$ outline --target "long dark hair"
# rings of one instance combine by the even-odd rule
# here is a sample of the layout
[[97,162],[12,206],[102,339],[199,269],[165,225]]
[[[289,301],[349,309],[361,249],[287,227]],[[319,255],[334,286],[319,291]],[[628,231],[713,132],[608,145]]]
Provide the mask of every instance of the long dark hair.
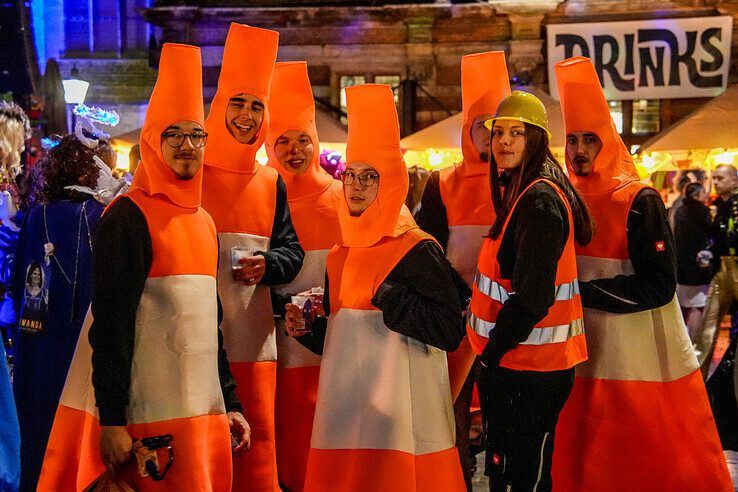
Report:
[[563,193],[571,208],[574,221],[574,236],[577,243],[582,246],[588,245],[594,234],[594,223],[586,205],[565,174],[561,166],[550,151],[548,134],[541,127],[525,123],[525,147],[520,166],[508,173],[510,178],[503,191],[498,167],[492,151],[489,155],[490,169],[490,185],[493,205],[496,213],[496,219],[489,232],[488,236],[496,240],[501,233],[509,213],[514,204],[522,192],[536,179],[546,179],[555,183]]
[[34,168],[31,177],[29,185],[30,189],[29,204],[44,203],[61,200],[84,201],[92,197],[88,194],[65,189],[64,186],[77,185],[95,188],[100,171],[94,163],[93,156],[102,155],[112,150],[107,142],[100,141],[96,149],[91,149],[81,143],[73,133],[62,138],[56,146],[48,152]]

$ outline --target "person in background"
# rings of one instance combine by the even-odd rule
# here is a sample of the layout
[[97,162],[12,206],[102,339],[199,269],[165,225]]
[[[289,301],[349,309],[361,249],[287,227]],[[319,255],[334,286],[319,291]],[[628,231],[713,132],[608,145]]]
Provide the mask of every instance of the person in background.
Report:
[[714,275],[708,291],[706,304],[703,314],[702,324],[694,338],[695,350],[702,370],[703,376],[707,377],[714,351],[721,323],[734,301],[738,300],[738,170],[732,165],[719,165],[712,173],[712,180],[718,196],[715,202],[717,209],[709,235],[712,245],[700,254],[702,259],[711,260]]
[[129,163],[129,167],[128,171],[123,176],[130,182],[132,182],[133,176],[141,161],[140,148],[140,144],[136,144],[130,149],[128,157]]
[[[28,118],[20,107],[16,103],[0,102],[0,255],[0,331],[4,332],[12,327],[15,316],[12,300],[6,295],[11,283],[13,260],[17,246],[20,220],[17,216],[19,203],[18,191],[15,185],[17,176],[21,173],[21,154],[25,147],[25,142],[30,136],[30,123]],[[6,362],[5,339],[8,333],[2,333],[0,348],[0,422],[0,490],[14,491],[18,489],[20,480],[20,440],[18,420]]]
[[712,274],[710,262],[707,258],[698,258],[701,251],[707,249],[710,245],[709,235],[711,227],[711,217],[709,209],[705,204],[708,198],[706,190],[700,182],[689,182],[683,190],[683,199],[672,217],[675,244],[677,268],[677,284],[676,288],[677,298],[692,341],[702,321],[702,313],[707,301],[707,293]]
[[[14,270],[12,296],[17,314],[14,374],[14,390],[21,430],[21,490],[32,490],[36,487],[55,413],[82,326],[90,304],[91,296],[92,243],[104,206],[91,195],[67,187],[76,185],[95,189],[100,173],[95,157],[107,154],[108,144],[100,141],[94,149],[85,145],[73,133],[63,138],[35,167],[31,177],[34,206],[28,211],[22,226]],[[29,277],[37,280],[38,296],[29,295],[33,289]],[[33,299],[44,299],[40,304]]]

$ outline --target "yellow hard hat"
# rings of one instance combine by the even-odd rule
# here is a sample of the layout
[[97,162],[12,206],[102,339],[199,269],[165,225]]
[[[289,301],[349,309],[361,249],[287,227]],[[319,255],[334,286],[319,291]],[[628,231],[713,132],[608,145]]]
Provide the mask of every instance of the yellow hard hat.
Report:
[[548,126],[548,118],[544,104],[535,96],[527,92],[515,90],[500,103],[493,118],[484,122],[485,127],[491,131],[495,120],[510,120],[522,122],[537,126],[545,130],[551,140],[551,136]]

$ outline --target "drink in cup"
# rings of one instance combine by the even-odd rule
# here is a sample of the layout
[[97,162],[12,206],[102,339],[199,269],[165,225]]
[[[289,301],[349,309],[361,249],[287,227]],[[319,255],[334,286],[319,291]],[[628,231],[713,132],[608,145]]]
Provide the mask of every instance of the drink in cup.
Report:
[[235,246],[231,248],[231,262],[232,272],[235,279],[237,275],[244,266],[238,262],[241,260],[253,256],[254,251],[241,246]]

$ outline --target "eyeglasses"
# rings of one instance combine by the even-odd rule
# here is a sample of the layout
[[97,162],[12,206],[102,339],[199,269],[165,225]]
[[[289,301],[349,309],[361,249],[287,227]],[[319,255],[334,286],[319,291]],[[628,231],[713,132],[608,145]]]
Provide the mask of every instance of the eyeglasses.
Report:
[[358,174],[351,171],[345,171],[341,173],[341,179],[345,185],[351,185],[357,177],[359,182],[363,186],[369,187],[375,184],[379,179],[379,175],[373,172],[366,172]]
[[174,131],[170,132],[165,132],[161,135],[165,140],[168,145],[174,148],[178,148],[182,146],[186,138],[188,137],[193,147],[198,148],[202,148],[206,143],[208,135],[207,133],[203,132],[183,133],[179,131]]

